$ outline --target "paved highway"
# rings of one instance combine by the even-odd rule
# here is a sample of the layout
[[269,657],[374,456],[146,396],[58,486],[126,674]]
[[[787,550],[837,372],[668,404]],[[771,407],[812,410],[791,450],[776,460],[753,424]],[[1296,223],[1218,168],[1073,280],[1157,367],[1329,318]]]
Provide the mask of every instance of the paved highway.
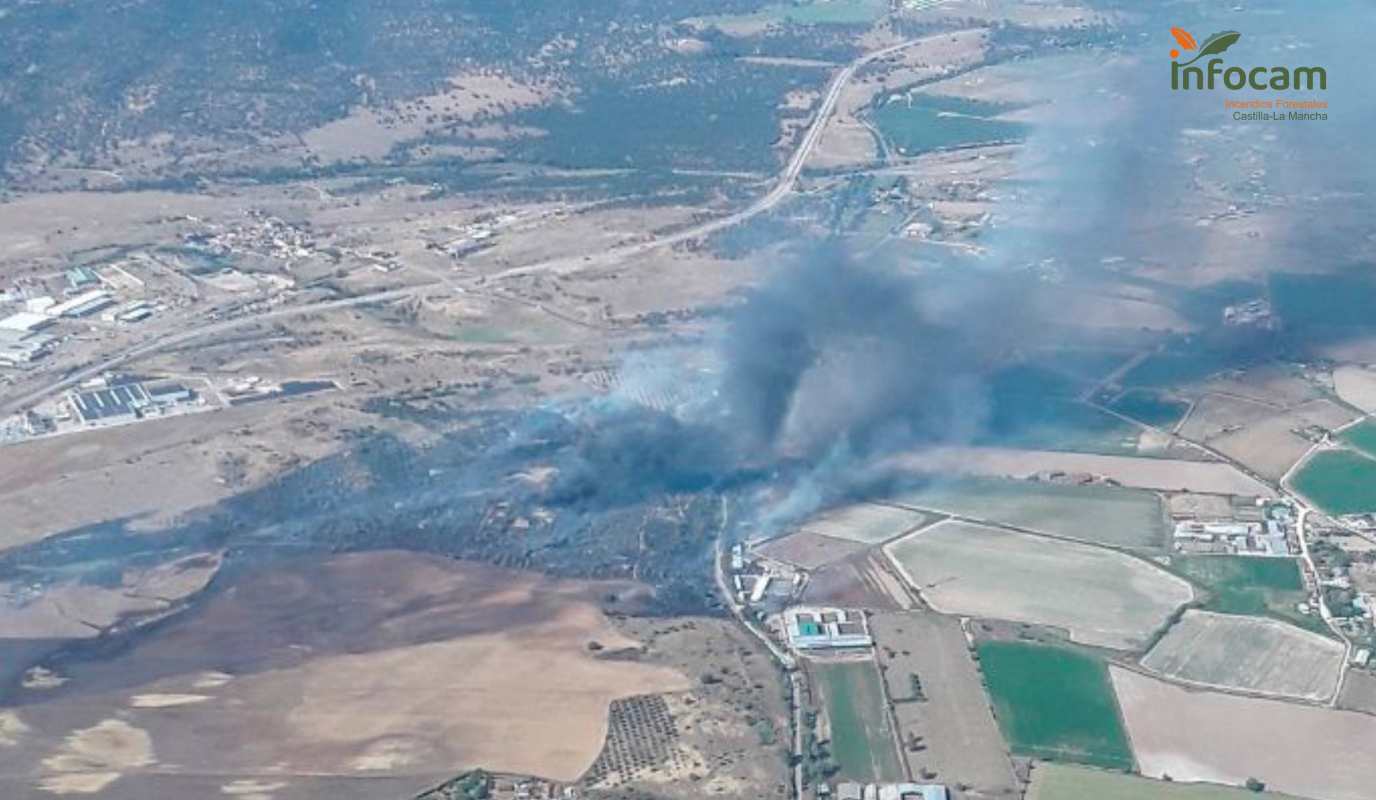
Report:
[[[837,72],[830,81],[814,118],[792,156],[777,177],[771,190],[744,209],[675,233],[587,256],[551,260],[513,268],[488,276],[487,280],[544,272],[567,273],[609,264],[634,255],[696,239],[741,223],[771,209],[791,193],[804,166],[821,138],[842,91],[858,70],[871,63],[914,45],[920,40],[913,39],[862,55]],[[257,314],[215,322],[153,339],[82,367],[45,385],[16,396],[0,400],[0,413],[12,413],[32,406],[56,393],[136,359],[202,338],[272,320],[348,307],[380,303],[412,296],[442,283],[462,292],[453,280],[447,278],[432,284],[376,292],[354,297],[275,309]],[[503,295],[488,295],[493,299],[522,302]]]
[[611,249],[599,255],[559,258],[508,269],[491,275],[488,279],[500,279],[538,273],[566,274],[607,265],[635,255],[697,239],[734,226],[770,210],[791,193],[802,170],[820,140],[842,91],[858,70],[871,63],[917,44],[921,39],[905,41],[861,56],[842,68],[830,81],[813,120],[790,159],[777,176],[773,186],[766,194],[744,209],[681,231],[645,241]]

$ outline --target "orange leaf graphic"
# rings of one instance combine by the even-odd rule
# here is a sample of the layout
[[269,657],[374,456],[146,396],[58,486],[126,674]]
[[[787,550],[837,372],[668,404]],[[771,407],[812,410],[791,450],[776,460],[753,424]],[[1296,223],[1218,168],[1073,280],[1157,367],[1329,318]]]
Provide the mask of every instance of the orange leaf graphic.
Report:
[[1193,50],[1197,48],[1197,43],[1191,34],[1187,31],[1178,27],[1173,27],[1169,30],[1176,40],[1184,49]]

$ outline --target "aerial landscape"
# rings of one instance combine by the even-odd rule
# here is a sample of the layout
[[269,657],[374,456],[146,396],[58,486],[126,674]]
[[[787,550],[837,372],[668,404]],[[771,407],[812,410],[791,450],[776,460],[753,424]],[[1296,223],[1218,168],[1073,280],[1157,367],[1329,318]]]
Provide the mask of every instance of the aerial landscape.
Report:
[[1376,245],[1368,42],[1376,8],[1356,2],[1157,0],[235,0],[0,0],[0,799],[336,800],[1371,800],[1376,784]]

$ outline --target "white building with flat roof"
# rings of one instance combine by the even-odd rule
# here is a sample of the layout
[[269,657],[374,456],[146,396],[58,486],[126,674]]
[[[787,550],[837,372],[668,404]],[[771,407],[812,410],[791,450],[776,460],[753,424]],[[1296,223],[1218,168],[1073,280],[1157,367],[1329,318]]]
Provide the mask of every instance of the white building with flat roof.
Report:
[[68,300],[50,307],[44,312],[50,317],[82,317],[96,312],[113,305],[115,301],[108,292],[101,290],[92,290],[77,295]]
[[52,324],[53,320],[44,314],[26,311],[13,314],[0,320],[0,329],[27,333],[39,330]]

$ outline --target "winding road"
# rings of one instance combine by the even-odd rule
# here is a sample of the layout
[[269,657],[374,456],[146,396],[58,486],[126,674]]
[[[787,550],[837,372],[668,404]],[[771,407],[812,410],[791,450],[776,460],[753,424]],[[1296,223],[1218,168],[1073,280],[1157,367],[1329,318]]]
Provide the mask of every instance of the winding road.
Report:
[[[791,157],[779,173],[769,191],[744,209],[677,232],[628,245],[612,248],[600,254],[554,259],[513,268],[485,276],[483,282],[538,273],[565,274],[614,263],[631,256],[697,239],[742,223],[773,208],[791,193],[806,163],[820,140],[844,88],[859,70],[869,64],[917,44],[922,39],[911,39],[864,54],[840,69],[831,79],[813,119]],[[160,336],[128,348],[119,353],[82,366],[50,382],[12,397],[0,399],[0,414],[13,413],[33,406],[54,394],[134,360],[202,338],[272,320],[351,307],[382,303],[413,296],[454,282],[437,280],[433,283],[375,292],[358,296],[285,307],[232,319],[218,321]],[[449,290],[478,291],[451,286]],[[513,301],[510,297],[493,298]]]
[[664,236],[611,249],[599,255],[559,258],[508,269],[488,276],[489,281],[538,273],[566,274],[614,263],[628,257],[693,240],[733,227],[773,208],[791,194],[804,167],[820,140],[844,88],[862,67],[919,43],[923,39],[911,39],[862,55],[838,71],[828,84],[825,93],[812,121],[790,159],[779,173],[771,189],[750,205],[736,212]]

